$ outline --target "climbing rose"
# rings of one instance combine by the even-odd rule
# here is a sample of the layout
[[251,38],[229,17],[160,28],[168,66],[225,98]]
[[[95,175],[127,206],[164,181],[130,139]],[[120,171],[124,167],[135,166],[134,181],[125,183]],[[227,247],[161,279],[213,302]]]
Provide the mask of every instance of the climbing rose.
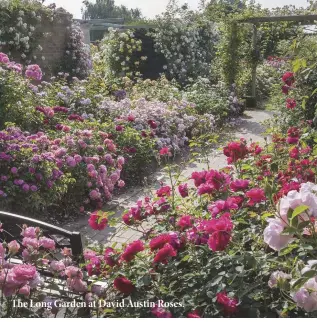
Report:
[[108,219],[104,216],[104,213],[99,211],[94,211],[96,212],[91,213],[88,223],[91,228],[95,230],[104,230],[106,227],[108,223]]
[[186,182],[185,184],[181,184],[178,186],[178,190],[182,198],[184,198],[188,196],[189,194],[188,189],[188,185]]
[[238,299],[228,297],[226,292],[224,290],[216,295],[217,301],[217,303],[221,304],[226,314],[232,314],[237,312]]
[[115,289],[116,289],[122,293],[126,295],[128,295],[132,293],[135,289],[135,287],[132,282],[128,279],[124,277],[117,277],[114,281],[114,285]]
[[256,204],[266,200],[266,198],[264,190],[260,188],[254,188],[246,192],[246,195],[249,199],[248,205],[253,206]]
[[40,246],[39,243],[38,239],[36,238],[34,238],[24,237],[22,241],[22,245],[25,247],[30,247],[34,249],[36,249]]
[[144,245],[142,241],[138,240],[128,244],[123,253],[121,256],[122,260],[129,262],[134,259],[135,255],[139,252],[143,251],[144,249]]
[[162,263],[167,264],[167,259],[171,257],[175,257],[177,254],[177,253],[173,247],[169,244],[165,244],[164,247],[159,250],[156,255],[154,259],[154,263]]

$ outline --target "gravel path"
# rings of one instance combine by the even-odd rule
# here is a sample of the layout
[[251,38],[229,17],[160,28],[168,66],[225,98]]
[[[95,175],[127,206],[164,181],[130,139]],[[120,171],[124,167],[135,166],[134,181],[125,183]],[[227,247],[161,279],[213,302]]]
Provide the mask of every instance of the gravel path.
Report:
[[[140,233],[128,228],[121,224],[115,227],[110,227],[100,232],[92,230],[87,223],[87,217],[83,217],[73,223],[67,224],[63,228],[73,231],[80,231],[87,244],[95,243],[112,244],[115,242],[120,244],[130,242],[140,238]],[[272,116],[271,112],[259,110],[248,110],[238,121],[239,124],[232,134],[234,138],[239,139],[243,137],[248,141],[264,143],[264,138],[262,134],[265,130],[265,129],[260,123],[268,119]],[[159,186],[159,181],[168,181],[163,172],[157,172],[152,175],[156,177],[156,182],[149,187],[145,188],[135,187],[132,188],[115,200],[107,207],[109,211],[115,212],[115,216],[121,217],[123,211],[133,205],[134,205],[137,200],[141,199],[151,191],[156,190]],[[223,155],[221,150],[213,149],[208,157],[210,168],[218,169],[223,168],[226,164],[226,157]],[[194,163],[189,165],[183,170],[182,174],[185,178],[189,177],[193,171],[200,171],[206,168],[206,163]]]

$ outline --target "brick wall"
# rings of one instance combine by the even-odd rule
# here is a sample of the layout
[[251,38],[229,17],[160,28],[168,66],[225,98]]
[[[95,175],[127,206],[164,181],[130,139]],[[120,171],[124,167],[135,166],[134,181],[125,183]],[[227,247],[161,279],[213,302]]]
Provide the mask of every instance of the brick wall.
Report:
[[[39,45],[43,48],[42,51],[37,50],[32,54],[38,57],[37,62],[40,66],[47,76],[51,76],[54,71],[58,70],[58,67],[65,54],[65,48],[69,34],[69,29],[71,25],[72,21],[72,15],[64,12],[58,12],[53,22],[49,21],[42,21],[41,24],[42,31],[48,35],[39,40]],[[41,56],[45,57],[45,60],[42,60]]]
[[[57,72],[62,70],[59,67],[64,56],[68,37],[69,37],[69,29],[72,23],[72,15],[61,9],[57,9],[55,12],[53,21],[43,18],[40,23],[36,26],[36,30],[38,30],[45,35],[39,39],[36,39],[37,43],[42,47],[42,50],[35,49],[30,54],[31,60],[31,64],[38,64],[44,73],[44,79],[47,79]],[[11,52],[11,60],[24,64],[25,64],[21,57],[21,52],[17,50],[16,52]],[[4,52],[8,52],[4,46]],[[32,58],[36,55],[36,59]],[[46,59],[42,59],[43,56]]]

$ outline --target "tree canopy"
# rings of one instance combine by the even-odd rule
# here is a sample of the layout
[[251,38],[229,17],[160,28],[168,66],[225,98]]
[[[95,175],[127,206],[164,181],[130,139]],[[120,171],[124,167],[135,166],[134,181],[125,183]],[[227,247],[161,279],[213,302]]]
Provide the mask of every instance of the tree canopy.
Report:
[[87,0],[83,1],[84,7],[82,11],[82,15],[83,19],[95,19],[118,18],[124,18],[127,23],[134,20],[138,20],[142,19],[142,13],[140,9],[136,8],[130,9],[123,5],[119,6],[116,5],[114,0],[96,0],[96,3],[93,3]]

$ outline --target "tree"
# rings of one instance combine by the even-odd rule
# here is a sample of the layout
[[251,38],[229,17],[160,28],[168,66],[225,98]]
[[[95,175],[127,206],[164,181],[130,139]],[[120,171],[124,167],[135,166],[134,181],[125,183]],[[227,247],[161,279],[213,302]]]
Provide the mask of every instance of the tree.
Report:
[[82,16],[84,20],[93,19],[119,18],[124,18],[126,22],[129,22],[142,19],[142,15],[141,10],[137,8],[133,9],[130,9],[123,5],[119,6],[115,5],[115,0],[96,0],[96,3],[93,3],[88,0],[83,1],[84,7],[82,11]]

